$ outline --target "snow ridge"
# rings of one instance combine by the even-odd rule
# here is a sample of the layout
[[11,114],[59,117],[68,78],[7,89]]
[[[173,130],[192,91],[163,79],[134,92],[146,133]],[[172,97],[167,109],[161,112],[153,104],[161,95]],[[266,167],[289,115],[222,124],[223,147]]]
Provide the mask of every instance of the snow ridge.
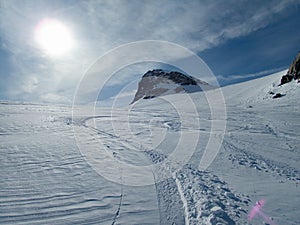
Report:
[[184,195],[183,187],[182,187],[180,182],[178,178],[177,179],[176,174],[173,174],[173,177],[175,177],[175,180],[177,187],[180,197],[181,200],[183,204],[185,220],[185,225],[189,225],[190,224],[189,221],[189,216],[188,216],[189,214],[188,203]]

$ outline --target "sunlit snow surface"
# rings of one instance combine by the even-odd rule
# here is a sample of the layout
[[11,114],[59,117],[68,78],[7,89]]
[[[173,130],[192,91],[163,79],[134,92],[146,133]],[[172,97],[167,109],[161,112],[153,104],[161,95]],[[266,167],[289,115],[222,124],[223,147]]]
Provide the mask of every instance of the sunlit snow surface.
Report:
[[[143,100],[132,107],[128,115],[128,109],[119,109],[112,113],[109,109],[96,109],[96,113],[83,111],[81,116],[72,117],[71,107],[60,106],[1,102],[0,107],[0,168],[0,224],[268,224],[300,224],[299,212],[300,192],[299,182],[300,112],[300,85],[295,82],[279,87],[277,85],[283,72],[268,77],[245,83],[223,88],[226,103],[227,117],[226,133],[220,150],[214,161],[205,172],[198,168],[211,128],[210,110],[202,92],[190,95],[197,105],[198,117],[190,113],[191,121],[198,120],[200,127],[194,123],[182,125],[179,115],[169,102],[158,99]],[[182,133],[194,135],[199,133],[199,141],[189,161],[177,167],[171,162],[164,164],[175,148]],[[129,186],[127,179],[135,180],[134,174],[124,174],[123,164],[136,166],[154,165],[149,173],[144,176],[145,182],[150,179],[149,185]],[[97,152],[100,148],[106,153],[95,157],[106,166],[105,160],[116,160],[112,168],[102,168],[103,177],[84,156],[83,148]],[[262,210],[265,216],[253,215],[249,221],[249,213],[261,198],[265,201]],[[282,98],[272,99],[270,92],[285,94]],[[169,97],[181,102],[181,93]],[[129,126],[131,133],[121,131]],[[108,180],[109,175],[114,179]]]

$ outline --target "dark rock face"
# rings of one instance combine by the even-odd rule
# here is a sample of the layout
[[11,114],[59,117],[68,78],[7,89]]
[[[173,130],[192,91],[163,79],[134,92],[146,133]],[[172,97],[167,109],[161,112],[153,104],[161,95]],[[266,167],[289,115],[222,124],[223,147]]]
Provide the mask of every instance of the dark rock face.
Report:
[[293,75],[293,76],[295,80],[300,78],[300,51],[297,56],[294,60],[290,67],[288,72],[286,73],[289,74]]
[[286,83],[291,82],[294,78],[294,76],[290,74],[285,74],[287,75],[282,76],[280,85],[282,85]]
[[299,80],[300,78],[300,51],[289,68],[287,74],[282,77],[280,85],[282,85],[291,81],[294,79],[295,80]]
[[207,83],[199,80],[191,76],[185,75],[179,72],[173,71],[169,72],[159,69],[153,69],[155,70],[150,70],[144,74],[141,80],[138,85],[138,89],[133,100],[131,104],[140,99],[149,99],[154,98],[158,96],[179,93],[185,92],[190,93],[212,89],[213,87]]
[[157,96],[146,96],[142,99],[148,99],[155,98]]
[[272,99],[280,98],[284,96],[283,94],[279,93],[278,93],[272,97],[274,98]]
[[145,74],[144,74],[143,78],[152,76],[161,77],[171,80],[175,83],[183,85],[197,85],[197,83],[194,78],[191,77],[178,72],[174,71],[168,73],[163,71],[164,70],[158,69],[154,69],[156,70],[149,71]]

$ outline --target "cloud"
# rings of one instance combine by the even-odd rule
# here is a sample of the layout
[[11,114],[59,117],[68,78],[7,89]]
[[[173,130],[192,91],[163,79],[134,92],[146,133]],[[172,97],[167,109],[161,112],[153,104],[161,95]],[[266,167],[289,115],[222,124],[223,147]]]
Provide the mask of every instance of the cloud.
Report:
[[134,90],[123,91],[116,95],[117,96],[110,97],[102,101],[98,101],[97,104],[97,106],[102,107],[116,108],[121,107],[125,107],[129,105],[133,100],[136,92],[136,89],[132,89]]
[[22,88],[26,93],[30,93],[35,92],[33,91],[37,88],[38,84],[38,79],[35,77],[30,77],[30,79],[29,77],[23,85]]
[[275,68],[267,70],[265,70],[253,73],[247,74],[239,74],[225,75],[217,75],[217,79],[221,82],[240,80],[240,79],[247,80],[260,77],[263,76],[269,75],[280,71],[286,70],[286,67],[278,67],[280,68]]
[[[231,38],[242,36],[266,26],[277,18],[274,18],[295,1],[253,1],[249,2],[241,1],[228,1],[224,2],[206,1],[153,1],[145,3],[144,1],[131,1],[113,0],[102,4],[98,1],[90,2],[79,6],[76,13],[87,12],[87,17],[78,17],[81,21],[86,19],[85,22],[89,24],[84,31],[102,40],[104,44],[116,44],[145,39],[154,39],[172,41],[197,51],[212,47]],[[87,29],[93,29],[92,33]]]
[[[0,22],[1,48],[11,54],[10,61],[14,68],[6,78],[7,82],[6,93],[8,98],[32,99],[46,101],[47,99],[55,101],[62,100],[71,101],[77,85],[84,74],[97,59],[111,49],[119,45],[134,41],[153,39],[175,42],[196,52],[211,48],[233,38],[243,36],[262,28],[279,19],[282,14],[286,12],[288,8],[293,6],[298,1],[282,1],[278,0],[268,1],[160,1],[121,0],[97,1],[25,1],[2,0],[0,10]],[[37,23],[45,17],[53,17],[59,19],[69,27],[73,34],[77,44],[76,48],[62,58],[51,58],[38,49],[33,37],[34,29]],[[129,75],[115,81],[114,85],[119,85],[127,79],[131,79]],[[61,96],[61,98],[46,98],[42,96]],[[31,82],[34,76],[37,82]]]
[[64,96],[52,93],[46,93],[48,94],[44,94],[40,96],[40,99],[45,101],[46,102],[56,102],[71,103],[70,99],[65,97]]

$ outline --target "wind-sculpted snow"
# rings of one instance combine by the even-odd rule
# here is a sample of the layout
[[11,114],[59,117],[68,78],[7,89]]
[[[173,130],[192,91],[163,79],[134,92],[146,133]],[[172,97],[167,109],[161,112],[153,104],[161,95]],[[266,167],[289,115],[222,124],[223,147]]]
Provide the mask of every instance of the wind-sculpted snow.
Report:
[[0,224],[82,224],[86,223],[95,224],[107,223],[112,220],[114,213],[117,209],[120,196],[120,186],[107,182],[96,174],[88,165],[77,150],[75,145],[72,127],[66,124],[65,120],[70,114],[70,108],[66,107],[35,105],[9,105],[1,106],[1,113],[6,116],[1,116],[1,125],[4,132],[8,126],[9,131],[1,136],[1,161],[0,220]]
[[[205,93],[195,93],[190,96],[195,104],[197,115],[192,108],[186,107],[184,112],[175,109],[179,104],[186,105],[186,96],[180,95],[168,96],[169,102],[164,99],[150,99],[142,101],[130,108],[113,110],[101,108],[89,111],[89,107],[81,106],[80,113],[71,115],[71,108],[63,106],[0,102],[0,167],[0,224],[214,224],[284,224],[293,225],[300,224],[298,215],[300,198],[299,193],[299,131],[300,124],[299,103],[299,84],[292,82],[281,87],[276,86],[282,73],[258,80],[223,88],[226,101],[226,118],[217,110],[212,114]],[[213,143],[220,143],[220,151],[207,169],[203,170],[199,165],[205,153],[211,153],[207,148],[210,138]],[[248,215],[262,198],[264,203],[259,213]],[[269,91],[284,93],[285,97],[273,99]],[[221,129],[225,119],[227,123],[226,132],[222,140]]]
[[[122,162],[131,163],[139,166],[142,159],[142,164],[153,164],[154,166],[150,172],[155,182],[150,187],[156,191],[156,195],[157,205],[153,204],[158,208],[160,219],[160,224],[216,224],[220,222],[224,224],[235,224],[235,221],[246,221],[246,212],[249,199],[234,193],[229,189],[225,182],[221,180],[210,172],[204,172],[187,165],[178,170],[179,161],[168,161],[168,155],[172,149],[172,145],[169,138],[175,138],[174,133],[178,132],[182,132],[180,124],[176,116],[166,112],[158,114],[150,111],[148,116],[144,110],[140,111],[134,110],[133,118],[140,118],[140,120],[131,120],[132,132],[139,131],[136,135],[140,136],[149,135],[149,120],[143,118],[151,118],[151,130],[159,129],[166,130],[167,133],[164,140],[168,140],[170,149],[165,149],[163,142],[160,142],[156,149],[147,148],[147,139],[137,143],[130,139],[123,138],[117,135],[111,135],[114,131],[111,125],[111,120],[104,116],[98,116],[95,121],[98,124],[96,129],[92,127],[91,119],[84,122],[86,128],[93,130],[99,135],[102,143],[113,156],[120,164],[120,168],[122,168]],[[126,215],[122,215],[122,211],[130,206],[123,205],[123,200],[121,200],[116,222],[120,220],[125,221]],[[122,111],[119,111],[112,119],[120,122]],[[123,174],[119,179],[124,179]],[[138,157],[139,162],[135,162]],[[148,206],[152,203],[148,201]],[[127,186],[122,187],[126,190]],[[166,118],[175,118],[172,120]],[[189,129],[193,129],[192,125]],[[135,189],[131,186],[130,189]]]

